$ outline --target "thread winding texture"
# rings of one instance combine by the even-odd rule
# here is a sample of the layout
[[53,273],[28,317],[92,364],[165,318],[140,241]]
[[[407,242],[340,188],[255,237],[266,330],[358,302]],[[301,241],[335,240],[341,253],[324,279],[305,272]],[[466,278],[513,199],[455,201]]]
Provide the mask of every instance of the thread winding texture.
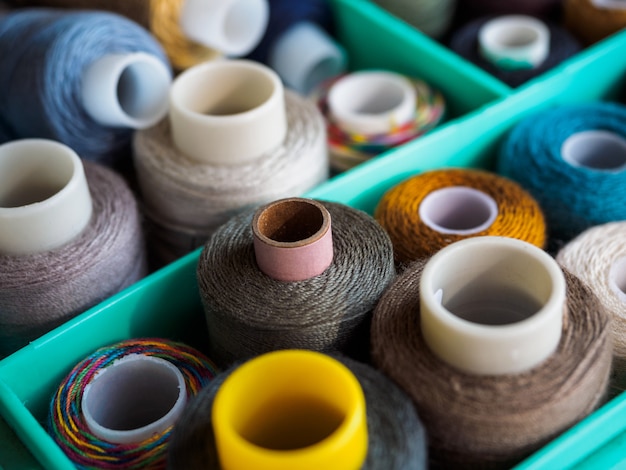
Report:
[[333,263],[321,274],[308,280],[293,282],[276,281],[262,273],[256,264],[251,223],[253,213],[248,211],[233,218],[214,233],[203,249],[198,263],[197,278],[209,333],[211,357],[221,366],[278,349],[308,349],[323,352],[339,351],[360,359],[369,351],[369,323],[372,310],[383,291],[395,275],[392,246],[388,236],[375,220],[363,212],[337,203],[322,202],[331,214],[332,222],[334,253]]
[[478,39],[479,31],[484,24],[494,18],[491,16],[476,19],[462,26],[452,33],[449,43],[450,48],[458,54],[512,87],[517,87],[553,68],[582,49],[577,39],[565,28],[556,23],[547,20],[546,24],[550,32],[549,54],[543,62],[534,68],[510,70],[501,68],[484,58],[479,50]]
[[129,355],[142,355],[164,359],[176,366],[184,377],[188,397],[194,396],[211,381],[217,372],[211,361],[198,351],[182,343],[158,338],[146,338],[122,341],[99,349],[75,365],[59,386],[51,401],[48,420],[48,431],[70,460],[80,469],[120,469],[160,469],[165,467],[166,454],[173,426],[138,444],[116,444],[102,441],[90,432],[82,414],[82,399],[85,388],[99,372],[112,365],[118,360]]
[[292,92],[286,90],[287,135],[279,147],[250,162],[236,166],[227,166],[196,162],[177,150],[172,140],[169,121],[165,119],[152,128],[136,132],[134,142],[134,162],[145,212],[152,225],[149,236],[157,257],[166,261],[170,261],[204,244],[210,235],[227,220],[247,207],[290,196],[299,196],[328,178],[328,160],[325,129],[322,117],[314,105]]
[[612,318],[613,345],[613,366],[614,372],[613,387],[620,392],[626,389],[626,322],[625,293],[618,290],[624,288],[623,283],[611,281],[612,273],[611,268],[614,262],[626,256],[626,222],[613,222],[589,228],[567,244],[559,251],[556,257],[557,262],[587,283],[590,288],[599,299]]
[[539,112],[520,121],[506,137],[498,157],[497,172],[517,181],[540,203],[546,217],[550,244],[562,244],[591,226],[613,221],[626,219],[626,208],[620,196],[626,187],[626,173],[623,169],[608,171],[573,165],[563,159],[561,148],[566,139],[576,133],[593,130],[609,131],[626,139],[626,106],[607,102],[593,102],[581,104],[564,105]]
[[407,392],[412,399],[428,432],[432,467],[507,468],[521,460],[591,412],[603,400],[610,373],[612,348],[609,317],[594,293],[572,274],[565,272],[567,284],[567,308],[565,313],[561,340],[555,353],[543,363],[530,371],[515,375],[491,376],[470,375],[457,370],[437,358],[426,345],[420,330],[420,303],[418,286],[426,259],[411,264],[385,292],[375,310],[372,325],[372,357],[375,365]]
[[[425,469],[427,459],[426,438],[423,426],[411,402],[403,392],[381,373],[369,366],[343,356],[332,356],[349,368],[359,381],[365,395],[368,431],[368,452],[366,460],[362,466],[362,470],[399,470],[408,468],[418,470]],[[211,423],[212,407],[215,396],[222,383],[239,365],[235,365],[228,370],[220,374],[188,404],[173,432],[168,453],[168,468],[172,470],[178,469],[197,470],[216,470],[220,469],[215,443],[214,433]]]
[[96,122],[86,113],[81,100],[82,72],[96,60],[110,54],[144,52],[160,59],[170,67],[158,42],[144,29],[134,22],[116,14],[103,12],[69,12],[51,9],[35,9],[15,10],[0,19],[0,69],[4,70],[0,77],[0,114],[11,140],[21,138],[36,137],[57,140],[69,146],[83,158],[110,165],[130,156],[132,129],[104,126]]
[[[394,246],[394,255],[397,262],[404,263],[431,255],[448,244],[471,236],[496,235],[520,239],[542,248],[546,241],[546,229],[543,213],[538,203],[517,183],[501,176],[481,170],[459,169],[442,169],[429,171],[412,177],[393,187],[384,194],[376,207],[374,216],[388,233]],[[478,190],[492,197],[497,203],[498,213],[492,224],[485,229],[473,234],[442,233],[426,225],[420,217],[419,208],[425,197],[438,189],[461,186]],[[441,210],[451,209],[446,207]]]
[[376,3],[386,10],[415,27],[427,35],[436,38],[440,38],[447,32],[452,22],[457,4],[457,0],[375,0]]
[[93,203],[93,212],[91,220],[83,232],[67,244],[51,251],[21,256],[0,254],[0,355],[9,354],[25,344],[139,280],[146,274],[147,266],[140,219],[135,198],[123,179],[108,168],[85,160],[84,168]]
[[563,3],[563,10],[564,22],[567,28],[585,44],[591,44],[601,40],[618,31],[626,28],[626,10],[622,9],[616,9],[604,8],[594,5],[593,0],[565,0]]

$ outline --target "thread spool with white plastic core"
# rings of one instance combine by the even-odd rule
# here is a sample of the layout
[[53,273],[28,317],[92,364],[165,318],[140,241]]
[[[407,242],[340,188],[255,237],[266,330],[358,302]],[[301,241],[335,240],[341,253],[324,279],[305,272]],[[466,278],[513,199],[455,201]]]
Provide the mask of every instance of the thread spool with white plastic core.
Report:
[[502,69],[526,69],[538,67],[548,57],[550,50],[550,32],[546,24],[536,18],[523,15],[508,15],[498,17],[486,22],[481,28],[478,35],[479,51],[484,58]]
[[183,375],[176,366],[161,358],[136,354],[131,354],[116,361],[108,367],[101,370],[85,388],[81,403],[84,419],[90,431],[104,441],[119,444],[130,444],[141,443],[156,434],[160,434],[175,423],[185,407],[187,400],[187,393]]
[[92,210],[92,202],[82,163],[77,154],[65,145],[54,141],[42,139],[23,139],[0,145],[0,253],[11,255],[25,255],[52,250],[66,244],[80,234],[90,221]]
[[564,141],[561,148],[561,154],[564,160],[571,165],[599,171],[614,172],[623,171],[626,167],[626,139],[619,135],[609,131],[599,130],[591,130],[573,134]]
[[257,210],[252,220],[253,240],[256,260],[259,267],[264,273],[274,279],[290,282],[308,279],[323,273],[333,261],[333,251],[331,217],[327,209],[317,201],[301,198],[288,198],[273,202]]
[[267,0],[185,0],[182,6],[180,16],[180,26],[185,35],[192,40],[201,44],[219,51],[226,55],[234,57],[246,55],[256,47],[262,38],[266,30],[269,18],[269,6]]
[[330,87],[327,97],[328,106],[332,117],[344,131],[357,134],[372,135],[389,133],[394,129],[407,123],[414,119],[417,99],[415,89],[407,78],[393,72],[377,71],[363,71],[349,74],[341,78]]
[[283,142],[287,131],[283,84],[277,74],[268,67],[256,62],[247,60],[223,60],[203,63],[188,69],[175,79],[170,90],[170,121],[173,141],[176,147],[190,158],[199,162],[221,165],[237,165],[251,161],[276,148]]
[[561,336],[563,311],[565,307],[566,286],[564,276],[555,260],[542,250],[526,242],[512,238],[484,236],[461,240],[442,249],[427,262],[420,281],[421,325],[424,340],[435,355],[457,369],[473,374],[496,375],[521,373],[539,365],[556,350]]
[[465,235],[475,234],[488,229],[498,216],[498,205],[492,197],[481,191],[473,188],[462,186],[453,186],[432,191],[421,201],[419,208],[419,214],[423,223],[439,233]]
[[85,110],[95,121],[105,126],[144,129],[156,124],[167,114],[169,91],[172,79],[170,70],[159,58],[146,53],[139,52],[124,54],[108,54],[97,60],[86,69],[83,74],[81,93],[82,102]]

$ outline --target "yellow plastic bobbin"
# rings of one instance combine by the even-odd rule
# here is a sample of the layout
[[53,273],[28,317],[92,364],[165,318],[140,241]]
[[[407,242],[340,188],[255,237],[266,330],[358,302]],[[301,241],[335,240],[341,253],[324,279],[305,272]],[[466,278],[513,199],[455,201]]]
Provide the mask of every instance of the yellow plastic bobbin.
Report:
[[349,369],[335,359],[318,352],[299,350],[285,350],[265,354],[249,361],[238,368],[228,377],[218,391],[213,404],[212,421],[220,463],[224,470],[253,469],[266,470],[347,470],[361,468],[367,453],[367,433],[365,399],[359,382]]

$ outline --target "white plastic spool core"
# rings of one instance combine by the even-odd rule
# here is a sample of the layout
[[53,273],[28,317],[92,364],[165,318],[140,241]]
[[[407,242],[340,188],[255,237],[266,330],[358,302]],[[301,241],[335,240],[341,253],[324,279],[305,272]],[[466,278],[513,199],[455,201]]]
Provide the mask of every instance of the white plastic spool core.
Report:
[[65,145],[54,141],[42,139],[23,139],[0,145],[0,253],[12,255],[26,255],[52,250],[66,244],[80,234],[90,221],[92,210],[92,202],[83,167],[82,162],[76,153]]
[[268,63],[281,77],[286,85],[303,95],[307,95],[323,82],[344,72],[346,67],[346,54],[343,48],[319,26],[310,22],[304,21],[296,24],[290,28],[277,39],[271,48],[268,59]]
[[162,432],[175,423],[185,407],[187,400],[186,386],[181,372],[172,363],[157,357],[132,354],[118,360],[108,367],[101,370],[85,388],[82,399],[82,411],[86,424],[93,434],[108,442],[120,444],[140,443],[154,435]]
[[401,75],[392,72],[376,71],[363,71],[349,74],[341,78],[332,85],[328,93],[327,99],[330,112],[339,127],[348,132],[367,135],[382,134],[388,133],[396,127],[403,125],[414,119],[417,99],[415,90],[410,81]]
[[467,373],[492,375],[513,374],[529,370],[547,359],[556,349],[561,337],[562,319],[566,297],[566,286],[564,276],[555,260],[542,250],[529,243],[514,238],[485,236],[465,239],[443,248],[428,261],[423,272],[420,284],[422,334],[427,344],[435,355],[452,366]]
[[287,130],[286,114],[283,85],[278,75],[267,66],[248,60],[224,60],[203,63],[188,69],[175,79],[170,91],[170,119],[173,142],[178,149],[192,159],[200,162],[227,165],[235,165],[249,162],[278,147],[284,140]]
[[622,303],[626,303],[626,255],[615,260],[610,267],[609,276],[609,286]]
[[182,30],[188,38],[201,44],[219,51],[226,55],[234,57],[246,55],[256,47],[265,33],[269,18],[269,6],[267,0],[185,0],[182,6],[180,14],[180,25]]
[[561,148],[561,154],[563,159],[571,165],[599,171],[612,172],[618,172],[626,169],[626,139],[619,135],[610,131],[598,130],[591,130],[573,134],[564,141]]
[[168,94],[172,79],[170,70],[159,58],[146,53],[138,52],[125,54],[111,54],[103,56],[88,67],[83,74],[81,94],[83,105],[87,113],[97,122],[105,126],[143,129],[154,125],[166,115],[168,108]]
[[504,69],[525,69],[538,67],[548,57],[550,49],[550,35],[549,28],[541,21],[533,17],[522,15],[508,15],[498,17],[487,22],[481,27],[478,36],[479,50],[483,57],[497,66]]
[[591,2],[595,7],[600,8],[610,9],[617,10],[626,10],[626,0],[591,0]]
[[478,233],[488,229],[498,216],[498,206],[495,200],[489,195],[479,190],[463,186],[452,186],[432,191],[421,201],[419,208],[419,216],[423,223],[430,228],[440,233],[448,234],[467,235]]

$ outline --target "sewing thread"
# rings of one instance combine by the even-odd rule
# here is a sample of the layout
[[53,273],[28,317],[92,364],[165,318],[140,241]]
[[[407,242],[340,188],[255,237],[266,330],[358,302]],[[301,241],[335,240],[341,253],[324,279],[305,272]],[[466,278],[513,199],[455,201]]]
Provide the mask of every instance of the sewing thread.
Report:
[[611,35],[625,28],[626,28],[626,10],[623,6],[620,8],[609,8],[598,5],[592,0],[565,0],[563,3],[563,12],[564,22],[567,28],[586,45],[592,44],[606,38]]

